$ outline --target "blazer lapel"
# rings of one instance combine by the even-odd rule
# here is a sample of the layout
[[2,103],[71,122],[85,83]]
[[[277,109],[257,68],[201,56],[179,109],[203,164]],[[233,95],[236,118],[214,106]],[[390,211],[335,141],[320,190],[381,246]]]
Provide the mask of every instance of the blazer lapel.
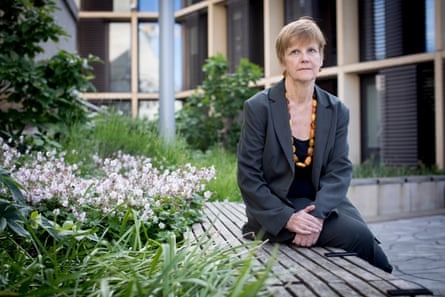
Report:
[[331,135],[332,110],[330,107],[330,102],[327,94],[320,91],[318,87],[316,87],[316,94],[318,102],[317,109],[316,127],[315,136],[315,141],[314,154],[312,175],[312,179],[315,186],[317,188],[319,184],[319,179],[322,167],[325,157],[327,143],[328,139]]
[[292,141],[290,135],[291,135],[289,123],[289,118],[286,100],[285,101],[284,80],[282,80],[271,88],[269,94],[269,99],[273,124],[273,126],[282,150],[284,153],[289,163],[291,169],[294,171],[294,166],[292,152]]

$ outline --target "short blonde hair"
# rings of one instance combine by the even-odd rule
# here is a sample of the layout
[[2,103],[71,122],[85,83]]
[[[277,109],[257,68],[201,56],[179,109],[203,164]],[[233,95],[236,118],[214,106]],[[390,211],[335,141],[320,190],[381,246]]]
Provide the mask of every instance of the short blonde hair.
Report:
[[285,52],[290,45],[296,41],[301,42],[306,42],[315,41],[319,45],[319,49],[322,56],[324,55],[324,48],[326,44],[326,40],[322,32],[317,24],[311,18],[307,17],[302,17],[290,23],[289,23],[282,28],[276,39],[275,45],[277,57],[280,63],[283,63],[284,61]]

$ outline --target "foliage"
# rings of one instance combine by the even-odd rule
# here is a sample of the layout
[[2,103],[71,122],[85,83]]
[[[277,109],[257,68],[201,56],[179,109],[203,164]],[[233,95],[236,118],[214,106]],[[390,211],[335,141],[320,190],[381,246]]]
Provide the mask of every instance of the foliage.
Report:
[[430,175],[445,174],[444,170],[440,170],[436,167],[429,167],[419,163],[419,166],[415,167],[409,166],[388,166],[383,164],[377,163],[373,160],[368,160],[363,163],[353,167],[353,178],[365,178],[388,177],[409,176]]
[[[164,194],[157,209],[152,208],[163,223],[182,228],[176,230],[167,226],[163,237],[157,242],[149,231],[151,222],[133,207],[129,208],[120,220],[114,209],[96,216],[92,206],[85,220],[68,220],[67,211],[63,209],[64,199],[47,204],[43,198],[51,196],[44,188],[56,187],[64,179],[71,180],[70,169],[76,168],[63,165],[53,152],[29,155],[20,166],[36,168],[36,172],[21,171],[20,177],[25,181],[34,196],[22,195],[22,186],[5,170],[0,170],[0,194],[10,203],[26,203],[32,211],[20,217],[20,224],[26,235],[22,236],[13,228],[1,228],[0,233],[0,295],[5,296],[229,296],[270,296],[266,284],[277,249],[266,265],[257,265],[253,257],[260,246],[260,242],[251,242],[235,247],[215,246],[214,242],[206,239],[195,241],[188,238],[178,244],[175,234],[187,234],[188,228],[196,219],[188,221],[185,214],[189,209],[196,210],[196,205],[182,204],[189,199],[183,197],[174,201]],[[109,165],[105,171],[112,175],[125,172],[125,168],[132,168],[138,164],[147,164],[146,160],[132,159],[127,155],[127,163],[120,163],[115,160],[103,161]],[[17,173],[14,160],[23,158],[18,151],[3,144],[2,164],[10,167]],[[114,184],[103,183],[106,189],[120,186],[122,181],[117,180]],[[49,212],[51,205],[60,207],[59,211]],[[50,171],[63,179],[51,179]],[[32,202],[36,195],[42,198],[38,203]],[[188,176],[200,177],[199,170]],[[162,221],[163,211],[170,220]],[[42,213],[52,216],[53,220],[47,219]],[[74,198],[73,193],[66,193],[68,197]],[[0,221],[4,217],[0,211]],[[200,188],[195,184],[191,188]],[[68,184],[61,184],[64,189]],[[10,191],[5,191],[4,184]],[[91,228],[82,229],[83,225]]]
[[86,237],[66,236],[63,241],[45,242],[41,240],[43,233],[33,228],[31,241],[18,241],[8,235],[1,235],[0,264],[0,293],[4,296],[128,296],[240,296],[270,296],[265,283],[276,255],[276,251],[265,266],[254,265],[254,254],[261,245],[257,241],[234,247],[215,246],[213,241],[203,239],[196,242],[187,239],[179,245],[171,234],[164,243],[152,241],[144,245],[135,242],[131,249],[126,242],[144,233],[140,229],[135,228],[114,242],[103,240],[90,240]]
[[[119,236],[131,228],[137,216],[144,221],[145,232],[149,238],[163,238],[167,232],[174,232],[178,237],[185,232],[185,228],[199,220],[203,199],[211,198],[211,193],[205,189],[205,185],[216,176],[212,167],[198,169],[190,164],[162,169],[154,167],[150,158],[125,154],[118,152],[110,158],[93,157],[94,175],[81,176],[76,165],[66,164],[65,153],[55,151],[32,153],[26,156],[27,160],[19,168],[13,160],[20,160],[25,157],[14,149],[2,144],[2,157],[0,157],[0,165],[10,170],[12,175],[29,191],[24,194],[25,202],[47,218],[57,212],[59,225],[66,221],[80,222],[85,227],[99,226],[107,230],[110,237]],[[121,229],[122,224],[126,229]]]
[[192,147],[204,151],[213,146],[220,144],[226,149],[230,151],[235,151],[239,138],[241,127],[240,113],[241,113],[244,101],[253,95],[257,90],[251,86],[263,76],[261,68],[243,58],[234,73],[228,73],[228,63],[225,57],[221,55],[217,55],[209,58],[203,68],[205,75],[205,79],[196,92],[188,98],[183,108],[178,115],[178,129]]
[[86,104],[79,94],[91,88],[92,70],[90,63],[99,60],[94,57],[82,58],[75,54],[61,51],[48,60],[35,61],[35,56],[43,51],[42,44],[49,40],[57,42],[60,36],[67,35],[56,23],[52,15],[56,8],[55,3],[51,0],[3,0],[0,5],[0,45],[2,49],[0,53],[0,79],[1,83],[0,100],[1,113],[0,122],[0,136],[18,146],[18,139],[25,133],[29,134],[25,140],[36,149],[55,144],[52,140],[55,135],[52,129],[56,128],[64,133],[64,128],[76,121],[82,121],[86,119]]
[[241,194],[236,179],[236,172],[237,166],[236,155],[223,149],[220,147],[213,147],[205,152],[199,151],[193,151],[191,158],[191,163],[198,167],[205,167],[214,166],[216,173],[215,179],[211,180],[208,185],[207,189],[212,192],[212,196],[211,200],[222,201],[226,200],[231,201],[242,201]]
[[25,200],[20,189],[24,189],[23,186],[11,177],[8,171],[0,167],[0,233],[5,231],[7,227],[9,228],[18,235],[25,237],[30,235],[23,227],[24,219],[30,211],[30,208],[26,206]]
[[205,152],[190,149],[179,134],[176,139],[174,145],[166,145],[159,137],[158,130],[154,123],[141,119],[133,118],[114,112],[96,114],[87,124],[77,124],[72,126],[67,134],[62,135],[60,141],[62,149],[67,152],[65,159],[67,163],[77,165],[82,175],[88,175],[95,174],[95,163],[92,157],[96,155],[102,158],[110,158],[118,151],[132,155],[148,156],[155,167],[166,167],[190,162],[198,168],[215,166],[216,177],[208,183],[207,188],[212,194],[212,200],[223,200],[240,201],[240,195],[236,180],[236,155],[219,147],[213,147]]
[[[76,164],[84,173],[91,169],[93,163],[92,156],[97,155],[102,158],[108,158],[113,156],[116,152],[120,151],[125,154],[145,156],[150,158],[154,166],[159,167],[186,163],[189,159],[187,145],[183,139],[179,138],[171,145],[166,145],[159,136],[158,128],[154,123],[143,119],[133,118],[111,110],[105,113],[99,113],[91,114],[91,120],[87,123],[77,123],[71,126],[66,134],[61,135],[59,142],[64,151],[68,152],[66,158],[69,163]],[[75,154],[68,153],[75,150]]]

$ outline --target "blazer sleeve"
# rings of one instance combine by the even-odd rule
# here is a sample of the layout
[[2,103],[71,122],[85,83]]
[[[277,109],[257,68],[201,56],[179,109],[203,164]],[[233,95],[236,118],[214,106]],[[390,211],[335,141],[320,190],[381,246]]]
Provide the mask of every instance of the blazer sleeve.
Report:
[[[276,139],[276,135],[273,132],[267,96],[265,93],[261,93],[244,103],[243,120],[243,125],[238,150],[238,157],[237,180],[244,201],[246,206],[246,211],[248,218],[252,218],[262,226],[266,231],[275,236],[283,229],[294,210],[276,195],[270,186],[271,181],[268,180],[264,172],[264,162],[274,162],[273,157],[265,157],[269,153],[265,153],[266,145],[270,138]],[[280,149],[275,142],[275,151]]]
[[337,207],[346,199],[346,195],[352,178],[352,164],[349,158],[348,131],[349,119],[349,109],[342,103],[337,104],[337,116],[332,118],[334,119],[330,126],[334,128],[334,132],[330,134],[325,154],[325,158],[320,175],[318,187],[315,185],[317,189],[316,198],[314,203],[316,207],[312,214],[317,217],[326,218],[333,212],[338,212]]

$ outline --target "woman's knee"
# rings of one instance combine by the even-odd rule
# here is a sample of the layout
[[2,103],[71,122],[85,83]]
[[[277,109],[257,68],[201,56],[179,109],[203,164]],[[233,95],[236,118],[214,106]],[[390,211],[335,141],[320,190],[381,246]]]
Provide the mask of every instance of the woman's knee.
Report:
[[322,233],[319,240],[319,245],[335,247],[346,249],[356,248],[361,246],[365,247],[373,244],[374,236],[366,224],[362,222],[349,217],[343,218],[339,215],[335,215],[325,220]]

